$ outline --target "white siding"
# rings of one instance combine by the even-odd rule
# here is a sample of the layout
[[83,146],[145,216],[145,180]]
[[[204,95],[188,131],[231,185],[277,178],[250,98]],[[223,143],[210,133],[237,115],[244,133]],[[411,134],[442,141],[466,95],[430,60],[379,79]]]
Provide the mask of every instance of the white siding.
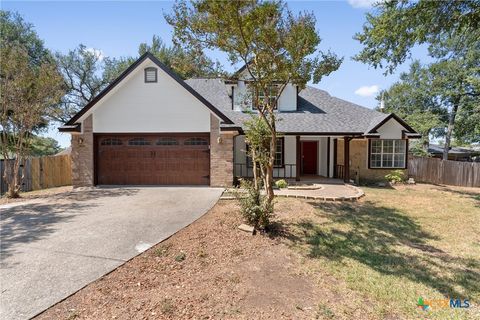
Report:
[[[116,87],[87,113],[93,112],[93,132],[210,132],[210,110],[194,96],[151,61],[147,59]],[[144,83],[144,69],[148,67],[156,67],[158,71],[158,83]]]
[[288,84],[285,88],[281,95],[279,99],[278,106],[278,110],[281,111],[295,111],[297,108],[297,87],[291,84]]
[[391,118],[379,128],[378,127],[377,131],[380,135],[380,139],[402,139],[402,130],[405,130],[405,128],[393,118]]

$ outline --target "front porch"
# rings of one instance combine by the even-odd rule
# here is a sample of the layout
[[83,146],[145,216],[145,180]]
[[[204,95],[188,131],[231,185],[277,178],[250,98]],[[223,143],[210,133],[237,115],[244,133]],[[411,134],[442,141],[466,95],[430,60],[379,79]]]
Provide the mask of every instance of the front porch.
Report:
[[[351,137],[336,136],[292,135],[287,135],[280,137],[277,145],[276,160],[276,165],[273,170],[274,179],[284,179],[288,181],[290,185],[299,183],[306,184],[310,183],[329,184],[342,184],[350,181],[350,153],[349,148]],[[237,178],[249,178],[253,177],[253,169],[247,156],[245,140],[243,135],[235,136],[234,143],[234,176]]]

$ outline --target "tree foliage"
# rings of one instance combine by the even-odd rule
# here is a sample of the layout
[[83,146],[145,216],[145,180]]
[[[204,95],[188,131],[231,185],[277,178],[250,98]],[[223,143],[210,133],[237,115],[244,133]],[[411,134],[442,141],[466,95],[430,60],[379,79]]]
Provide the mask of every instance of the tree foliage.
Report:
[[[357,33],[355,37],[364,47],[355,57],[356,60],[381,68],[385,67],[387,73],[392,72],[410,56],[411,49],[416,45],[425,44],[434,62],[422,68],[427,77],[420,79],[428,101],[436,103],[444,116],[439,120],[446,124],[440,135],[445,137],[444,159],[447,159],[452,137],[463,142],[477,142],[480,138],[478,125],[479,121],[480,45],[480,2],[474,0],[454,1],[419,1],[394,0],[377,3],[375,12],[367,15],[367,21],[361,33]],[[426,122],[420,124],[425,128],[431,127],[433,120],[426,115],[418,114],[417,120]],[[411,94],[420,92],[414,87],[403,83]],[[417,111],[423,112],[422,107],[417,104]],[[393,91],[400,89],[398,83]]]
[[62,97],[61,102],[52,108],[51,113],[52,119],[61,123],[66,122],[76,113],[100,93],[113,78],[113,76],[105,72],[106,65],[111,62],[105,60],[103,56],[97,51],[88,49],[85,45],[81,44],[78,47],[65,54],[57,52],[55,55],[56,60],[63,77],[66,94]]
[[29,151],[29,155],[38,157],[43,156],[47,156],[54,155],[61,151],[62,149],[56,140],[50,137],[44,137],[36,135],[37,136],[32,136],[31,141],[30,149]]
[[18,176],[20,165],[28,154],[31,144],[31,139],[34,133],[46,126],[50,106],[58,102],[63,92],[61,77],[51,55],[43,46],[42,42],[35,33],[32,26],[25,22],[19,15],[1,11],[1,27],[0,68],[0,82],[1,88],[0,93],[1,111],[0,115],[1,151],[4,159],[13,159],[7,162],[3,174],[8,186],[7,196],[12,197],[17,197],[20,189],[22,177]]
[[[427,45],[431,55],[436,58],[448,58],[462,53],[464,49],[478,42],[480,35],[480,2],[473,0],[451,1],[434,1],[422,0],[416,1],[402,0],[378,1],[373,13],[367,13],[367,21],[363,27],[362,32],[357,33],[354,38],[363,45],[363,49],[355,56],[356,60],[369,64],[375,67],[386,68],[388,72],[393,72],[397,66],[405,62],[410,55],[411,50],[415,45],[422,44]],[[445,50],[445,43],[456,44],[454,50]]]
[[264,171],[263,182],[269,203],[273,200],[273,168],[277,134],[276,129],[276,114],[273,109],[277,102],[266,98],[259,101],[260,92],[268,92],[273,88],[277,101],[287,84],[294,83],[303,88],[308,81],[319,82],[322,78],[338,68],[342,60],[330,52],[317,51],[321,40],[315,28],[315,16],[310,13],[293,14],[282,1],[258,1],[254,0],[221,2],[212,0],[200,0],[189,3],[182,1],[176,2],[172,14],[166,16],[166,20],[174,27],[174,43],[198,51],[207,49],[220,51],[226,54],[231,64],[243,63],[250,78],[249,84],[251,89],[253,104],[269,132],[269,159],[263,166]]

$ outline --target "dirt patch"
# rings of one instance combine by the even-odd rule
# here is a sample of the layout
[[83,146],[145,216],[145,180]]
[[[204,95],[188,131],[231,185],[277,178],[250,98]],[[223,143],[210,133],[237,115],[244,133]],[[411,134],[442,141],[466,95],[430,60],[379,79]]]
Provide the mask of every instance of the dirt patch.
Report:
[[48,198],[53,196],[57,196],[70,193],[73,189],[72,186],[61,186],[63,187],[58,187],[39,190],[27,192],[23,192],[20,194],[20,198],[11,199],[4,196],[0,198],[0,205],[4,204],[13,203],[23,202],[29,200],[35,199]]
[[[282,236],[269,238],[263,235],[253,236],[236,228],[242,222],[235,201],[220,201],[212,210],[199,220],[170,238],[133,259],[113,272],[103,277],[40,315],[38,319],[143,319],[147,318],[164,319],[274,319],[310,319],[349,318],[353,315],[367,319],[368,312],[357,308],[357,303],[351,304],[349,300],[369,302],[351,291],[342,283],[318,269],[312,274],[307,261],[289,247],[291,240]],[[281,212],[288,212],[293,200],[300,205],[298,199],[278,202],[279,217],[288,218]]]

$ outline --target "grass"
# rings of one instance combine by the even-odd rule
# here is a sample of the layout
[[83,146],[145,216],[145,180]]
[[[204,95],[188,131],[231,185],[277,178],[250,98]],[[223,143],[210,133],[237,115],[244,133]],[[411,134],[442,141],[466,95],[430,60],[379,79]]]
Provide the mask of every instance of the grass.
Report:
[[[394,313],[409,318],[427,317],[436,319],[453,318],[474,318],[479,315],[478,305],[480,301],[480,192],[466,189],[421,185],[412,187],[404,186],[394,189],[364,188],[366,199],[357,203],[309,203],[314,209],[313,214],[291,221],[288,226],[293,247],[304,255],[311,270],[325,270],[336,278],[345,281],[350,288],[372,300],[375,313],[380,319]],[[416,302],[419,297],[426,299],[458,298],[469,299],[470,303],[477,306],[476,310],[440,309],[426,313],[416,308]],[[329,317],[327,309],[321,308],[324,317]]]

